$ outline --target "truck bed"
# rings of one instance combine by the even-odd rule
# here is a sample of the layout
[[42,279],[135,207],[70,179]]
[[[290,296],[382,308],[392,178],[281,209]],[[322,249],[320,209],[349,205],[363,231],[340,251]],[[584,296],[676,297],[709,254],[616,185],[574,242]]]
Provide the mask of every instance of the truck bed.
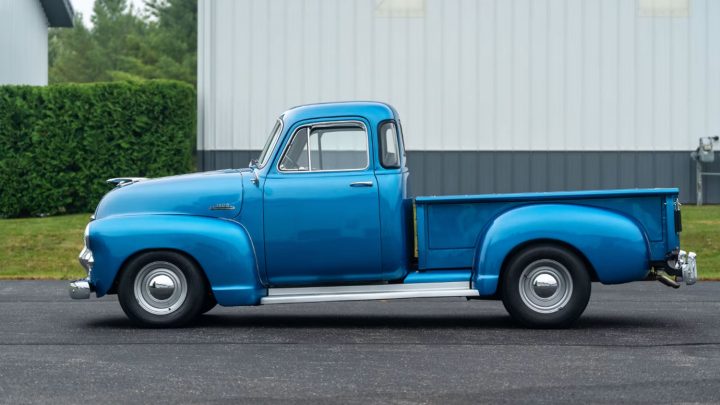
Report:
[[650,261],[664,261],[665,254],[676,247],[679,243],[677,234],[664,229],[679,230],[679,224],[675,224],[674,211],[674,202],[679,192],[677,188],[664,188],[660,189],[637,189],[560,192],[445,196],[424,196],[414,198],[416,213],[418,270],[451,269],[472,269],[475,250],[484,232],[498,216],[511,209],[522,206],[540,204],[569,204],[595,207],[619,213],[630,218],[639,225],[645,233],[651,254]]

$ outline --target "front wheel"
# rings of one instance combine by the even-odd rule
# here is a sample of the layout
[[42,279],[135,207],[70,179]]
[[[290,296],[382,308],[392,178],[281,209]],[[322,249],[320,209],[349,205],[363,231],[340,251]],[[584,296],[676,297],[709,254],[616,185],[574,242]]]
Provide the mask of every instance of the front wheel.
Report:
[[504,306],[513,318],[528,327],[543,328],[554,328],[567,327],[576,321],[584,311],[589,300],[591,289],[591,281],[585,264],[577,255],[568,249],[554,245],[538,245],[523,250],[513,256],[503,272],[501,292]]
[[214,296],[210,293],[206,294],[204,302],[200,314],[204,314],[208,312],[217,306],[217,302]]
[[205,281],[199,269],[191,260],[176,252],[147,252],[133,259],[127,266],[118,286],[118,296],[122,309],[132,321],[143,326],[158,327],[176,327],[185,325],[193,321],[201,312],[206,301],[206,288]]

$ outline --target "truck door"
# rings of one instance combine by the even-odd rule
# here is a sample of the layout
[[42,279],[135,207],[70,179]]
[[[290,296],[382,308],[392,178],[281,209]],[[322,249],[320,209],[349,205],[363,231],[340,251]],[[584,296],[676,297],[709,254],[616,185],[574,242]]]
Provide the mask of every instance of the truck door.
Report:
[[303,285],[382,280],[378,185],[372,166],[367,126],[361,121],[339,121],[335,122],[308,124],[295,130],[275,166],[270,172],[264,185],[264,224],[267,279],[273,285]]

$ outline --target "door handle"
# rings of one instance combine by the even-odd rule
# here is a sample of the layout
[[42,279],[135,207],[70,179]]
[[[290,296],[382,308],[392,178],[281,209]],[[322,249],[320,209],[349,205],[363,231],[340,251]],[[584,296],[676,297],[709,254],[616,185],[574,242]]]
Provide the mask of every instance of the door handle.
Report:
[[371,187],[373,186],[373,182],[371,181],[362,181],[358,182],[354,182],[349,185],[352,187]]

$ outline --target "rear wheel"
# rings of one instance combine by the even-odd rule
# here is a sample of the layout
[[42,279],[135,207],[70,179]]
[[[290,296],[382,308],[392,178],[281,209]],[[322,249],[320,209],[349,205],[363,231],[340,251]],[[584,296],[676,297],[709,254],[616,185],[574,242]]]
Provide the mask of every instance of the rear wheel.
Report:
[[201,312],[206,301],[206,288],[205,281],[199,269],[194,263],[184,256],[175,252],[147,252],[133,259],[127,266],[118,287],[118,295],[121,306],[128,317],[134,322],[143,326],[158,327],[174,327],[186,325],[195,319]]
[[503,304],[513,318],[527,327],[546,328],[567,327],[576,321],[584,311],[589,300],[591,289],[591,281],[585,264],[574,252],[560,246],[547,244],[535,246],[522,250],[511,258],[503,273],[501,291]]

